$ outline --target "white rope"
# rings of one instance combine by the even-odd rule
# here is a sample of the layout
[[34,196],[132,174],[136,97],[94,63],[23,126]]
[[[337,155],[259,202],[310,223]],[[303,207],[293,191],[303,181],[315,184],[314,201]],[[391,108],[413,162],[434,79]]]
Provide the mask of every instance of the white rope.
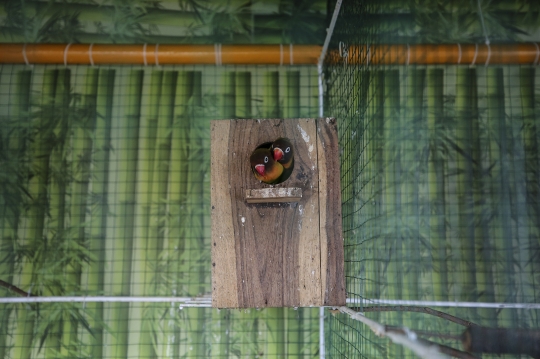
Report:
[[491,51],[490,46],[489,44],[486,44],[488,48],[488,55],[486,61],[485,66],[488,66],[490,59],[491,55]]
[[155,64],[158,68],[160,66],[159,63],[159,43],[156,43],[154,51],[155,63]]
[[89,47],[89,60],[92,67],[94,67],[94,62],[93,57],[92,50],[94,43],[91,43]]
[[145,68],[147,65],[148,67],[147,58],[147,43],[145,43],[143,47],[143,58]]
[[67,66],[67,57],[69,48],[72,44],[73,43],[68,43],[65,48],[64,51],[64,57],[63,55],[64,62],[64,66]]
[[221,44],[214,44],[215,58],[215,63],[217,66],[222,65],[222,59]]
[[27,66],[30,66],[30,64],[28,60],[26,50],[27,45],[26,42],[23,46],[23,52],[22,50],[23,58]]
[[478,44],[475,44],[475,52],[472,62],[471,61],[471,66],[473,66],[476,62],[477,57],[478,53]]
[[457,64],[459,65],[461,63],[462,55],[462,51],[461,46],[458,42],[457,47],[458,45],[458,60]]
[[325,41],[318,60],[318,76],[319,98],[319,116],[323,117],[324,110],[323,97],[323,73],[322,71],[324,59],[326,55],[329,45],[334,29],[337,18],[340,11],[342,0],[337,0],[329,28],[327,30]]
[[535,60],[533,64],[535,67],[538,63],[538,61],[540,57],[540,48],[538,44],[536,43],[534,43],[536,47],[537,51]]
[[494,303],[486,302],[469,302],[447,301],[437,301],[403,300],[377,299],[357,299],[347,298],[347,304],[358,305],[360,304],[365,305],[393,305],[416,306],[438,307],[481,308],[506,309],[540,309],[540,303],[514,303],[492,302]]

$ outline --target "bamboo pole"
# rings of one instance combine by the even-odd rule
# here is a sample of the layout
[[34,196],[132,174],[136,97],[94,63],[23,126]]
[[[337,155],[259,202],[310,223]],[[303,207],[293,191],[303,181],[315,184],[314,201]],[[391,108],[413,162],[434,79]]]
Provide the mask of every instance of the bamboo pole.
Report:
[[[136,217],[136,226],[134,234],[134,248],[133,259],[134,263],[140,263],[141,270],[132,272],[132,282],[131,295],[143,295],[148,296],[156,294],[156,284],[154,280],[155,266],[157,259],[157,241],[150,239],[149,235],[151,219],[151,204],[153,182],[152,181],[154,170],[154,156],[157,128],[157,119],[159,111],[159,99],[161,95],[161,90],[163,71],[153,71],[143,83],[149,87],[147,106],[142,106],[145,110],[140,122],[139,137],[139,152],[136,177],[137,181],[135,219]],[[138,348],[139,358],[154,358],[156,355],[153,342],[152,312],[153,304],[145,303],[144,305],[134,308],[135,312],[131,318],[138,316],[141,321],[141,327]]]
[[[521,102],[523,123],[522,138],[525,156],[525,174],[527,197],[527,208],[529,225],[530,230],[528,239],[531,256],[538,252],[540,245],[539,235],[540,231],[540,179],[538,176],[539,161],[540,135],[539,122],[537,112],[537,104],[535,104],[535,69],[521,68],[519,74]],[[540,276],[540,261],[531,260],[530,265],[526,265],[525,270],[530,274],[530,286],[534,287],[533,297],[528,299],[537,302],[540,295],[540,287],[538,284]],[[534,317],[538,318],[538,314]]]
[[[134,228],[134,209],[136,182],[132,177],[136,170],[138,147],[137,141],[139,132],[140,107],[142,88],[142,71],[132,71],[129,75],[127,92],[124,96],[125,118],[121,123],[121,137],[114,140],[118,164],[117,170],[118,174],[117,180],[121,187],[114,206],[115,215],[114,228],[111,236],[106,239],[112,241],[112,248],[107,257],[111,264],[112,280],[112,292],[117,295],[131,295],[131,278]],[[127,357],[129,342],[129,329],[128,322],[130,305],[123,303],[114,303],[109,306],[107,316],[111,323],[111,330],[109,338],[109,345],[112,349],[111,354],[121,357]]]
[[237,118],[250,118],[252,114],[252,103],[251,72],[243,71],[245,72],[236,72],[235,83],[235,109]]
[[[49,158],[51,150],[51,137],[48,130],[53,116],[47,109],[51,109],[54,103],[54,97],[56,86],[56,71],[45,71],[42,88],[41,105],[43,109],[36,118],[32,120],[35,133],[30,150],[33,157],[31,165],[32,176],[28,182],[27,188],[32,200],[26,212],[26,229],[25,234],[19,241],[20,245],[25,246],[35,247],[43,237],[44,225],[48,203],[47,183],[49,176]],[[14,341],[11,357],[25,359],[31,357],[33,339],[35,326],[33,308],[20,306],[17,308],[16,325],[13,333]],[[17,276],[19,287],[31,292],[34,287],[36,264],[32,258],[22,257],[21,273]]]
[[[487,122],[490,133],[489,152],[493,166],[489,175],[493,176],[491,184],[493,207],[496,212],[490,226],[492,230],[491,235],[493,239],[495,250],[502,254],[497,259],[495,269],[495,276],[497,293],[496,300],[511,301],[515,296],[515,262],[513,246],[514,235],[511,224],[511,196],[509,187],[510,159],[509,145],[512,139],[508,131],[504,99],[505,95],[503,72],[502,68],[488,68],[486,72],[487,86]],[[507,326],[516,325],[516,312],[506,310],[499,313],[498,324]]]
[[[399,126],[400,102],[399,70],[389,70],[384,73],[384,96],[383,112],[384,120],[383,124],[384,142],[383,148],[384,158],[384,170],[385,192],[383,196],[386,220],[386,229],[385,248],[387,252],[386,283],[386,290],[389,298],[403,298],[403,284],[402,243],[403,239],[400,229],[399,219],[402,213],[401,196],[401,189],[399,185],[401,181],[401,165],[402,155],[399,148],[400,135]],[[403,351],[400,346],[391,346],[389,352],[392,357],[403,357]],[[402,323],[403,319],[402,313],[399,312],[387,319],[394,322]]]
[[[380,223],[384,223],[383,210],[383,202],[384,192],[383,188],[384,170],[384,154],[383,150],[384,142],[384,115],[383,111],[384,99],[384,71],[371,72],[371,79],[368,91],[368,98],[372,98],[369,115],[370,115],[369,133],[372,157],[372,162],[375,168],[375,172],[373,176],[373,188],[375,206],[374,213],[374,218],[380,217]],[[376,239],[383,238],[383,229],[379,227],[374,235],[374,240],[371,241],[372,251],[372,256],[370,260],[374,270],[373,274],[368,272],[367,277],[372,279],[368,281],[370,290],[366,291],[375,298],[380,298],[382,294],[382,290],[384,286],[384,280],[383,276],[384,264],[377,260],[379,258],[384,255],[383,250]]]
[[[50,176],[48,185],[49,197],[49,217],[45,230],[47,234],[47,240],[50,247],[54,247],[65,241],[69,240],[65,235],[65,224],[66,186],[65,175],[67,165],[65,159],[65,143],[69,124],[68,123],[69,119],[67,113],[69,109],[70,96],[69,92],[70,86],[70,72],[68,69],[56,70],[56,85],[53,110],[55,114],[52,142],[53,143],[49,161],[49,172]],[[51,329],[48,334],[45,343],[45,358],[54,358],[58,356],[61,347],[62,335],[61,329],[62,325],[62,314],[55,316],[54,311],[59,309],[53,304],[47,307],[50,311],[52,319]],[[44,295],[60,295],[70,283],[67,283],[62,286],[58,285],[45,286]],[[57,269],[52,271],[54,279],[62,277],[62,273]],[[68,317],[63,319],[69,321]],[[72,333],[67,333],[68,337]]]
[[[89,263],[87,270],[88,292],[93,293],[103,293],[104,287],[105,263],[105,241],[108,235],[107,226],[107,218],[109,211],[108,187],[109,183],[110,134],[112,115],[112,99],[115,76],[114,70],[99,70],[96,103],[96,117],[93,135],[94,142],[93,147],[92,161],[93,165],[91,186],[93,199],[90,211],[89,245],[91,253],[95,256],[95,260]],[[91,352],[92,357],[98,359],[103,357],[104,331],[103,325],[104,313],[104,303],[92,303],[87,306],[90,317],[89,322],[93,332],[91,341],[92,345]]]
[[[5,43],[0,45],[0,63],[55,64],[137,64],[141,65],[190,64],[266,64],[298,65],[316,64],[321,50],[321,45],[222,45],[132,44],[40,44]],[[350,45],[347,57],[341,57],[338,49],[330,50],[327,57],[327,63],[338,64],[346,60],[348,64],[395,65],[431,65],[442,64],[467,65],[512,64],[538,64],[540,60],[540,46],[535,43],[522,43],[518,44],[437,44],[396,45],[392,44],[368,45]]]
[[434,297],[438,300],[446,300],[448,296],[448,275],[447,250],[448,244],[446,236],[445,207],[445,188],[444,159],[439,148],[441,140],[436,137],[437,129],[441,120],[443,112],[443,74],[441,70],[437,69],[432,69],[427,72],[427,87],[426,91],[427,101],[427,123],[429,152],[428,169],[428,186],[429,204],[430,208],[429,213],[429,225],[430,241],[433,247],[432,253],[433,259],[433,272],[432,276]]
[[[535,234],[535,224],[529,216],[532,208],[527,191],[527,175],[526,168],[529,146],[525,146],[524,138],[529,136],[524,133],[532,128],[525,127],[529,119],[528,110],[523,107],[522,86],[528,82],[522,84],[520,80],[522,68],[515,67],[506,69],[507,73],[504,85],[508,89],[508,94],[505,98],[505,105],[509,112],[508,129],[511,134],[512,141],[508,145],[512,155],[509,167],[510,171],[509,187],[514,189],[512,197],[516,199],[511,201],[511,211],[513,219],[512,228],[514,235],[513,246],[516,252],[516,259],[520,264],[521,270],[516,272],[516,279],[517,287],[515,300],[522,302],[528,301],[534,298],[534,289],[531,273],[532,268],[530,264],[534,260],[531,255],[532,251],[529,242],[531,232]],[[518,312],[518,321],[533,326],[530,321],[533,313],[524,312]],[[516,98],[521,98],[521,106],[513,106]],[[530,73],[534,80],[534,68]],[[523,97],[528,95],[526,89]],[[490,324],[485,325],[496,326]]]
[[310,45],[256,45],[190,45],[146,44],[127,45],[111,44],[1,44],[0,49],[0,63],[61,64],[130,64],[149,65],[182,64],[285,64],[289,65],[316,64],[320,50],[320,46]]
[[[425,166],[425,162],[419,161],[422,144],[426,140],[420,136],[421,128],[424,117],[423,104],[426,74],[425,69],[410,69],[405,72],[407,77],[404,89],[406,99],[400,120],[400,126],[399,131],[404,133],[406,137],[401,139],[398,149],[402,152],[401,162],[403,163],[401,178],[401,196],[402,200],[401,223],[406,229],[401,245],[403,272],[403,282],[402,298],[407,299],[420,298],[420,278],[425,275],[425,271],[420,268],[421,254],[422,247],[420,237],[421,226],[420,211],[420,190],[421,166]],[[415,317],[411,317],[410,322],[411,327],[418,328],[420,321]]]
[[[188,112],[190,122],[188,152],[187,196],[186,200],[187,214],[186,233],[184,237],[185,251],[191,255],[190,260],[186,263],[192,276],[187,286],[187,293],[198,295],[205,292],[205,263],[201,258],[205,243],[203,224],[204,210],[203,188],[204,174],[206,170],[204,162],[202,144],[203,130],[209,123],[205,121],[195,121],[196,112],[202,108],[202,72],[195,72],[193,78],[193,84],[190,102],[192,112]],[[207,340],[203,335],[205,326],[205,310],[201,308],[188,308],[187,313],[189,331],[186,343],[189,347],[189,357],[204,357]]]
[[[185,285],[189,270],[186,270],[186,263],[190,263],[189,254],[186,250],[185,245],[186,224],[188,220],[187,215],[186,203],[188,179],[189,147],[189,139],[190,119],[189,115],[190,105],[190,99],[192,95],[195,75],[193,71],[180,71],[177,76],[174,104],[173,122],[171,128],[171,148],[169,166],[169,179],[168,198],[169,208],[168,213],[171,219],[168,228],[166,255],[168,262],[166,268],[170,273],[170,295],[177,296],[185,293]],[[179,343],[182,339],[182,332],[174,318],[179,315],[172,308],[172,302],[163,326],[167,344],[163,346],[168,349],[162,356],[179,357],[180,353],[180,347]]]
[[263,113],[268,118],[276,118],[280,116],[279,95],[279,71],[270,71],[265,73],[264,77],[264,81],[263,104],[264,108]]

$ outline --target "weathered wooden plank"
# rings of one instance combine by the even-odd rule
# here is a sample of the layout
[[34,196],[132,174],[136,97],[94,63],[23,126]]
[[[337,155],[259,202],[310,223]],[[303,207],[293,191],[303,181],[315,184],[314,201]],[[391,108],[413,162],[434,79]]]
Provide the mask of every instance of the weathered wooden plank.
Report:
[[[239,307],[294,306],[301,306],[300,297],[301,292],[299,284],[299,255],[305,255],[306,249],[300,249],[301,237],[301,229],[298,225],[299,209],[313,202],[312,197],[317,197],[316,184],[316,161],[310,158],[307,144],[303,139],[297,126],[300,120],[232,120],[228,147],[234,149],[229,155],[229,176],[231,205],[234,230],[236,237],[236,254],[237,284],[239,291]],[[249,155],[259,144],[272,141],[281,136],[289,137],[295,146],[295,169],[290,178],[282,184],[271,186],[260,182],[252,175],[249,163]],[[288,203],[246,204],[243,197],[246,189],[272,188],[295,187],[302,188],[303,194],[302,199],[297,203]],[[305,119],[306,124],[310,124],[315,135],[315,121]],[[319,246],[317,235],[316,240],[311,246]]]
[[298,202],[302,197],[302,192],[301,188],[296,188],[292,187],[290,188],[274,188],[254,189],[250,189],[246,190],[245,198],[247,203],[269,203]]
[[228,199],[229,191],[228,178],[223,178],[222,174],[228,172],[228,152],[223,150],[228,148],[230,121],[211,121],[211,201],[212,233],[212,281],[213,293],[212,298],[213,306],[220,307],[238,307],[238,293],[236,271],[235,236],[230,214],[232,210],[230,200],[223,201],[224,197]]
[[[299,294],[301,306],[321,306],[323,302],[321,294],[321,255],[320,251],[322,238],[319,232],[319,208],[320,210],[318,189],[319,167],[317,159],[317,131],[315,119],[307,120],[302,119],[296,124],[297,134],[295,138],[295,143],[297,147],[304,148],[311,163],[310,169],[313,177],[309,185],[312,192],[312,196],[298,205],[299,216],[297,225],[300,230],[298,235],[299,261]],[[304,147],[298,144],[303,143]]]
[[320,170],[319,181],[320,232],[322,240],[321,257],[322,287],[324,305],[345,305],[346,301],[344,270],[344,255],[342,227],[340,178],[339,147],[338,143],[336,118],[323,118],[317,120],[317,147],[318,161]]

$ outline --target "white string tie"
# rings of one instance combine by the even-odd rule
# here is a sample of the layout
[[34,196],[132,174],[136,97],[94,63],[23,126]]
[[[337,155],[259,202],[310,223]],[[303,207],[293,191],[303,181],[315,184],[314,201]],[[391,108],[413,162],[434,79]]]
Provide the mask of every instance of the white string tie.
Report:
[[475,63],[477,58],[478,52],[478,44],[475,44],[475,52],[471,65],[472,67]]
[[462,49],[460,44],[459,43],[457,44],[458,48],[458,59],[457,64],[459,65],[461,63],[462,55]]
[[538,63],[540,56],[540,48],[538,44],[536,43],[534,43],[537,50],[536,55],[536,56],[535,60],[533,64],[535,67]]
[[22,52],[23,58],[27,66],[30,66],[30,64],[27,57],[27,54],[26,49],[27,45],[26,42],[23,46],[23,50]]
[[67,66],[67,57],[69,48],[72,44],[73,43],[68,43],[65,48],[64,51],[64,57],[63,55],[64,61],[64,66]]
[[159,54],[158,56],[159,50],[159,44],[158,42],[155,46],[154,53],[155,60],[155,64],[158,68],[160,66],[159,63]]
[[95,64],[94,63],[93,57],[92,50],[94,43],[91,43],[89,47],[89,61],[92,67],[94,67]]
[[221,44],[216,44],[214,45],[215,55],[215,64],[219,66],[220,65],[222,65],[222,61]]
[[143,60],[145,68],[147,65],[148,67],[147,58],[147,44],[146,42],[143,46]]

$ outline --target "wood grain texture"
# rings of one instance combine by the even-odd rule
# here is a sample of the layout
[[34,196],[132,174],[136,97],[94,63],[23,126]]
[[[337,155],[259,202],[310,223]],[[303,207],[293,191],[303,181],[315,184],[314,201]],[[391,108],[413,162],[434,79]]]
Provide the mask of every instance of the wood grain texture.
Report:
[[232,211],[230,201],[221,200],[229,197],[229,187],[228,178],[224,178],[219,174],[228,172],[228,153],[222,149],[228,148],[230,121],[211,121],[211,207],[212,229],[212,283],[213,293],[219,293],[219,297],[212,295],[213,306],[224,307],[238,307],[237,283],[235,259],[235,242],[234,229],[230,220],[220,220],[224,218],[229,218]]
[[[212,236],[214,245],[212,249],[213,278],[213,306],[223,308],[319,306],[324,305],[343,305],[345,301],[343,270],[343,245],[341,231],[341,213],[337,135],[335,131],[335,121],[329,125],[324,121],[324,131],[317,130],[317,121],[313,119],[242,120],[214,121],[212,125]],[[295,152],[295,168],[289,179],[279,185],[268,185],[257,180],[251,171],[249,160],[252,151],[260,144],[273,141],[280,137],[288,137],[293,144]],[[297,203],[246,203],[246,192],[271,189],[299,188],[303,192]],[[336,198],[323,199],[324,209],[321,213],[320,197],[338,194]],[[321,165],[328,170],[320,182],[319,168]],[[323,265],[321,261],[321,250],[325,248]],[[329,148],[329,154],[321,153],[325,148]],[[322,193],[319,187],[322,182],[324,189]],[[230,124],[228,129],[221,122]]]
[[321,257],[322,287],[323,305],[328,306],[346,305],[346,296],[344,270],[344,253],[342,229],[341,198],[339,149],[337,131],[337,121],[333,118],[322,118],[317,120],[317,128],[318,132],[317,141],[318,161],[320,169],[319,181],[320,231],[322,240]]

